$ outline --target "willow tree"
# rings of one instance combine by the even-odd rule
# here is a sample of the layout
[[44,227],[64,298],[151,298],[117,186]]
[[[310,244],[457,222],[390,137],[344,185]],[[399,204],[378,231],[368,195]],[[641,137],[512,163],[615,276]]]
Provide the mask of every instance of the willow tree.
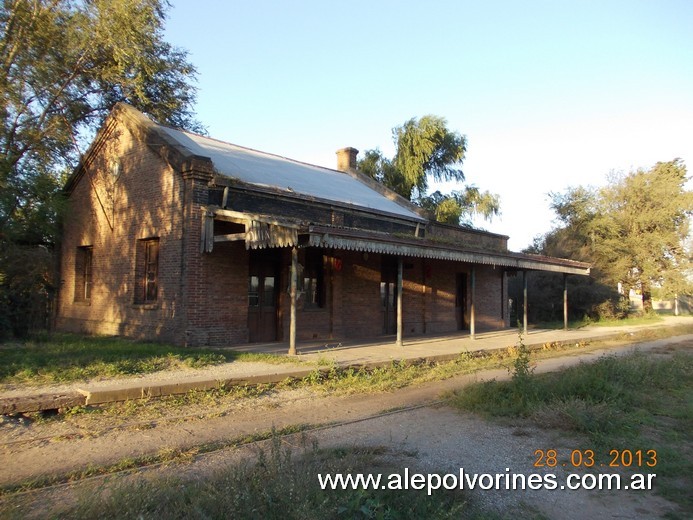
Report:
[[[187,53],[168,44],[162,37],[167,3],[162,0],[6,0],[0,3],[0,118],[0,302],[17,309],[19,272],[6,266],[18,264],[10,257],[18,248],[41,245],[50,249],[56,242],[60,204],[60,186],[109,110],[119,101],[128,102],[157,120],[177,127],[192,128],[198,126],[191,113],[196,91],[193,85],[196,70],[187,60]],[[27,283],[20,286],[35,287],[35,283]]]
[[393,137],[396,148],[395,156],[391,159],[385,158],[379,149],[367,150],[358,163],[359,170],[385,185],[405,198],[414,202],[427,209],[441,222],[471,225],[471,216],[478,214],[488,219],[499,214],[499,197],[486,191],[482,192],[474,186],[467,186],[446,195],[438,191],[427,195],[430,181],[455,181],[463,184],[465,177],[461,167],[465,156],[467,144],[465,136],[448,129],[446,120],[440,116],[427,115],[418,119],[414,118],[393,129]]

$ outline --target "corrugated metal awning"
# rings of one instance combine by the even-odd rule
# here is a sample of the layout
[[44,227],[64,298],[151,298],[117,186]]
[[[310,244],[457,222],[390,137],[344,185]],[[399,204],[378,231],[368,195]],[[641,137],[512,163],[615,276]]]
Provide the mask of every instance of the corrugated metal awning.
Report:
[[[214,242],[221,241],[244,240],[247,249],[257,249],[281,247],[316,247],[384,254],[406,257],[423,258],[497,266],[522,270],[536,270],[581,275],[590,275],[590,264],[570,260],[504,251],[482,250],[469,250],[461,244],[436,242],[411,236],[402,237],[362,230],[355,230],[311,225],[265,215],[243,213],[220,209],[206,212],[204,219],[202,233],[202,252],[212,252]],[[244,224],[246,232],[219,236],[214,236],[214,219],[225,220]]]
[[377,237],[350,236],[346,233],[316,232],[312,229],[308,241],[309,246],[394,255],[406,257],[414,257],[453,261],[513,268],[520,270],[536,270],[581,275],[590,275],[590,265],[581,262],[510,252],[505,253],[499,252],[469,251],[449,245],[443,245],[427,242],[418,244],[413,241],[389,236]]

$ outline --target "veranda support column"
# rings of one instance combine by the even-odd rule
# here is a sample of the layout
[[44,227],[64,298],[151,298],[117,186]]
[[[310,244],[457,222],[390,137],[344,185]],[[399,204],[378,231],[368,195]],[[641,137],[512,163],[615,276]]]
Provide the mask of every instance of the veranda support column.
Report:
[[568,330],[568,276],[565,272],[563,276],[564,280],[563,303],[564,325],[564,330]]
[[528,301],[527,278],[527,273],[526,269],[523,273],[523,334],[526,335],[528,327]]
[[470,282],[471,301],[470,304],[470,335],[471,339],[475,339],[475,288],[476,284],[475,279],[475,268],[473,265],[471,269]]
[[298,259],[298,252],[296,247],[293,247],[291,253],[290,291],[290,315],[289,338],[289,348],[288,355],[293,356],[297,355],[296,348],[296,318],[297,296],[297,281]]
[[397,285],[397,336],[396,343],[398,347],[403,345],[402,337],[403,325],[403,316],[402,318],[403,310],[402,298],[403,274],[403,262],[401,256],[398,260]]

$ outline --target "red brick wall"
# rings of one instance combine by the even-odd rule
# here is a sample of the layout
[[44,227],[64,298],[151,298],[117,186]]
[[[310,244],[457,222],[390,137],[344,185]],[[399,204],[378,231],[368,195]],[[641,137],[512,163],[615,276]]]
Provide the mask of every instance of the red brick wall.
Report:
[[[177,341],[181,334],[181,287],[182,205],[183,187],[180,176],[144,144],[136,140],[124,126],[115,125],[100,145],[69,198],[62,239],[61,280],[57,311],[57,327],[62,330],[103,334],[120,334],[132,337]],[[135,305],[135,272],[136,240],[158,236],[160,241],[158,296],[156,304]],[[76,249],[81,246],[93,246],[93,287],[90,303],[74,302]],[[116,180],[110,175],[109,158],[121,158],[120,176]]]
[[[195,290],[200,292],[193,295],[191,301],[195,301],[196,313],[189,313],[189,321],[186,333],[186,341],[191,345],[214,345],[221,346],[248,342],[248,302],[247,298],[248,282],[248,253],[243,242],[215,243],[213,253],[197,254],[201,260],[199,268],[201,282]],[[193,275],[191,270],[188,275]]]
[[503,308],[503,302],[507,300],[507,284],[503,282],[503,269],[484,265],[476,266],[476,325],[477,331],[491,330],[506,327],[507,325],[507,310]]
[[426,282],[426,328],[429,333],[451,332],[457,330],[457,319],[455,313],[456,291],[456,273],[461,272],[466,272],[468,268],[465,264],[456,264],[435,260],[425,260],[425,268],[428,275]]

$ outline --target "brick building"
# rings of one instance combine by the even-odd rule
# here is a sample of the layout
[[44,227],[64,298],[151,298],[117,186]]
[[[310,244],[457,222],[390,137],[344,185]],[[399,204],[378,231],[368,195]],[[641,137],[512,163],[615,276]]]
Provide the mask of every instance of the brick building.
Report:
[[580,262],[509,252],[506,236],[435,223],[422,210],[355,170],[357,151],[349,147],[338,152],[338,170],[332,170],[241,147],[156,124],[131,107],[121,104],[115,108],[66,186],[69,207],[64,226],[57,325],[60,330],[119,335],[190,345],[229,345],[258,342],[367,337],[395,334],[398,341],[408,335],[497,329],[509,326],[507,303],[507,277],[534,269],[581,275],[589,275],[589,266]]

